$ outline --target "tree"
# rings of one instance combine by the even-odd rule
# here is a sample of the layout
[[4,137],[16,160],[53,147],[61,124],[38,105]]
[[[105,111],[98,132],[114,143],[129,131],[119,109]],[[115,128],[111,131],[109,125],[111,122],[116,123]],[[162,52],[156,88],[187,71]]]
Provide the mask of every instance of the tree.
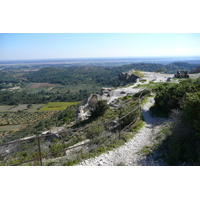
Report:
[[98,117],[103,115],[108,108],[109,110],[109,105],[108,105],[106,100],[99,100],[94,108],[92,109],[91,113],[91,117]]

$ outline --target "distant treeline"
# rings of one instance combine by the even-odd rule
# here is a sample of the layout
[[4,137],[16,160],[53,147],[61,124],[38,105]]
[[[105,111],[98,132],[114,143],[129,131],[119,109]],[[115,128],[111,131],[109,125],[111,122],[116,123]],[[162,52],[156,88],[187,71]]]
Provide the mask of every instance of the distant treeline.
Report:
[[47,67],[49,68],[44,68],[38,71],[27,73],[29,74],[24,74],[24,76],[27,80],[29,82],[45,82],[57,84],[67,85],[88,84],[96,84],[102,86],[112,86],[117,80],[117,75],[120,71],[113,69],[115,68],[97,67],[81,67],[65,68]]
[[90,66],[88,67],[78,67],[62,68],[50,67],[42,69],[38,71],[28,73],[23,76],[30,82],[45,82],[59,84],[67,85],[67,84],[71,85],[76,84],[97,84],[103,86],[114,86],[118,84],[118,75],[119,73],[133,69],[142,71],[159,72],[171,73],[175,73],[180,70],[187,70],[189,73],[193,67],[194,69],[197,65],[193,64],[189,64],[184,62],[176,62],[166,65],[151,63],[136,63],[122,66],[118,67],[101,67],[103,66],[95,67]]

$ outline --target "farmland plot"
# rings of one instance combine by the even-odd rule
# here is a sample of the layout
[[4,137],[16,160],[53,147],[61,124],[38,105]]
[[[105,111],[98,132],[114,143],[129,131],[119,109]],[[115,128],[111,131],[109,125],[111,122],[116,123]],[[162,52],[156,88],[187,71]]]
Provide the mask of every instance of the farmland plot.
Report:
[[27,112],[20,111],[22,112],[8,112],[4,113],[0,112],[0,131],[8,132],[12,130],[15,131],[19,130],[22,126],[25,127],[30,124],[33,124],[44,119],[50,118],[56,111],[46,112]]
[[66,109],[68,106],[73,105],[80,103],[81,102],[51,102],[49,103],[40,109],[39,111],[56,111]]

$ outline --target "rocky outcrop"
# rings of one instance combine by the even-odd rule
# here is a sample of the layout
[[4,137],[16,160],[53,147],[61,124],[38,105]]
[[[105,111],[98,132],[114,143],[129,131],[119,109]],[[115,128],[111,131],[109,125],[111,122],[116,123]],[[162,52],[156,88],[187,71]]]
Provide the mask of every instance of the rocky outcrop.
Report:
[[[113,99],[114,91],[112,88],[102,88],[100,94],[91,94],[87,100],[86,100],[82,106],[80,106],[77,112],[77,116],[76,117],[77,121],[80,121],[88,119],[91,114],[91,111],[96,105],[99,100],[105,100],[110,103],[111,103]],[[128,71],[130,72],[125,72],[121,73],[118,75],[119,79],[121,82],[121,86],[122,86],[139,81],[139,77],[133,74],[134,71]],[[115,91],[115,95],[116,97],[116,93]],[[126,95],[126,94],[127,93],[123,94]],[[121,96],[123,96],[122,94]]]
[[105,100],[109,101],[109,99],[112,95],[113,92],[111,88],[102,88],[101,91],[100,95],[98,94],[91,94],[87,100],[86,100],[82,106],[80,106],[77,112],[77,121],[80,121],[88,119],[88,118],[91,114],[91,110],[94,108],[95,108],[96,105],[99,100]]
[[128,71],[130,72],[123,72],[118,75],[118,77],[121,82],[121,84],[119,85],[124,86],[128,84],[134,83],[138,81],[139,81],[139,77],[133,74],[133,71]]

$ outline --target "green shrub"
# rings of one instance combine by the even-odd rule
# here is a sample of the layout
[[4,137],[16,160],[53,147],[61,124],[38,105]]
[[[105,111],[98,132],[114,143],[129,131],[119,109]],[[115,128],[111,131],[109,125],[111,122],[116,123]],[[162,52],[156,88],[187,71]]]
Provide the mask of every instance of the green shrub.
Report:
[[186,95],[186,100],[184,105],[183,112],[185,119],[191,123],[200,134],[200,92],[195,92],[197,93],[190,93]]
[[146,79],[141,79],[140,82],[142,82],[142,83],[146,82]]

